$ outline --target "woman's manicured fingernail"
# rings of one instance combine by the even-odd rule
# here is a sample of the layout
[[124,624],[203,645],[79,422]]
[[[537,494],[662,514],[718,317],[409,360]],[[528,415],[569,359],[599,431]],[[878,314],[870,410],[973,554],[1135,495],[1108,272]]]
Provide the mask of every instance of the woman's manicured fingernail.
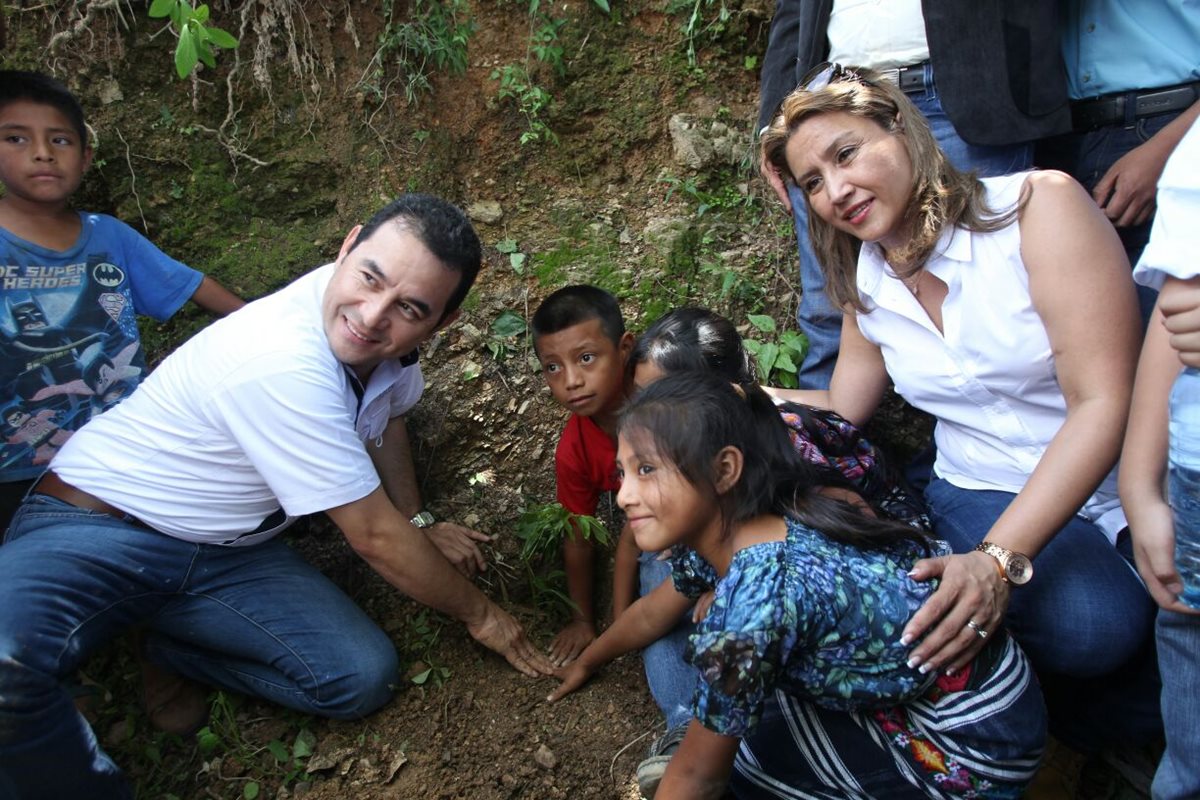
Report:
[[914,639],[913,635],[908,634],[904,634],[900,640],[900,644],[905,647],[911,645]]
[[915,656],[906,661],[908,669],[915,669],[921,665],[921,659]]
[[919,668],[919,672],[922,674],[926,674],[932,669],[932,665],[928,663],[924,663]]

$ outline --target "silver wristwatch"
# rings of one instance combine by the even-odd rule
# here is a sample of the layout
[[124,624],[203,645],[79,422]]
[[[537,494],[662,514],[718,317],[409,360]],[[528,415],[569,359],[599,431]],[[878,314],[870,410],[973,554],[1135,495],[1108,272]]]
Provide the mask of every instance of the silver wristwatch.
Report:
[[417,528],[422,529],[432,526],[436,521],[432,513],[427,510],[422,509],[410,519],[410,523]]

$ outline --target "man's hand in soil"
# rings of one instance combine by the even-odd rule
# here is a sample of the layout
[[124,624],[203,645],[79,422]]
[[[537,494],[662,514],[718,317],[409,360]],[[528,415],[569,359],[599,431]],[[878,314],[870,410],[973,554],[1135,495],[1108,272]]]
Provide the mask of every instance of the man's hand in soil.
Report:
[[550,659],[554,666],[561,667],[574,661],[579,655],[597,636],[594,623],[586,620],[574,620],[561,630],[555,638],[550,647],[549,652]]
[[481,622],[467,626],[468,631],[477,641],[505,658],[515,668],[529,677],[538,677],[553,674],[553,665],[531,642],[520,624],[509,614],[494,603],[490,603],[486,615]]
[[470,579],[478,573],[486,570],[487,564],[477,543],[492,541],[491,537],[466,527],[448,522],[439,522],[423,530],[429,539],[449,562],[461,573]]
[[575,691],[588,681],[594,673],[594,669],[588,665],[583,660],[577,659],[568,665],[559,667],[553,672],[554,676],[563,682],[547,697],[547,701],[552,703]]

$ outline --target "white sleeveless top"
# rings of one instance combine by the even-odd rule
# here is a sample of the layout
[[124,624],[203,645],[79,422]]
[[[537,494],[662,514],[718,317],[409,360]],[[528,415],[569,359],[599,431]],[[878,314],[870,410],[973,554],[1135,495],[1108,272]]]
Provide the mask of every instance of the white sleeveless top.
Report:
[[[1020,229],[1016,222],[999,231],[980,235],[957,227],[946,231],[925,268],[949,287],[942,309],[944,334],[939,332],[922,307],[888,266],[878,245],[864,243],[857,266],[857,287],[869,312],[857,315],[859,327],[866,339],[879,347],[897,392],[909,403],[937,418],[935,474],[961,488],[1020,492],[1066,417],[1066,404],[1057,377],[1049,339],[1030,296],[1028,275],[1020,254]],[[1117,497],[1115,468],[1078,513],[1097,524],[1113,542],[1126,522]],[[1028,172],[984,180],[989,208],[1003,211],[1015,205]]]

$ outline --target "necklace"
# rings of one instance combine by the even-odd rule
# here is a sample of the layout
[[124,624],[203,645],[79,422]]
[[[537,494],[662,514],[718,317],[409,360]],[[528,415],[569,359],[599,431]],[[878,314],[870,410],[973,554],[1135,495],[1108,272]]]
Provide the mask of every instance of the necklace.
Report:
[[919,270],[908,276],[904,276],[896,275],[902,283],[910,292],[915,297],[919,297],[920,289],[919,284],[924,270]]

